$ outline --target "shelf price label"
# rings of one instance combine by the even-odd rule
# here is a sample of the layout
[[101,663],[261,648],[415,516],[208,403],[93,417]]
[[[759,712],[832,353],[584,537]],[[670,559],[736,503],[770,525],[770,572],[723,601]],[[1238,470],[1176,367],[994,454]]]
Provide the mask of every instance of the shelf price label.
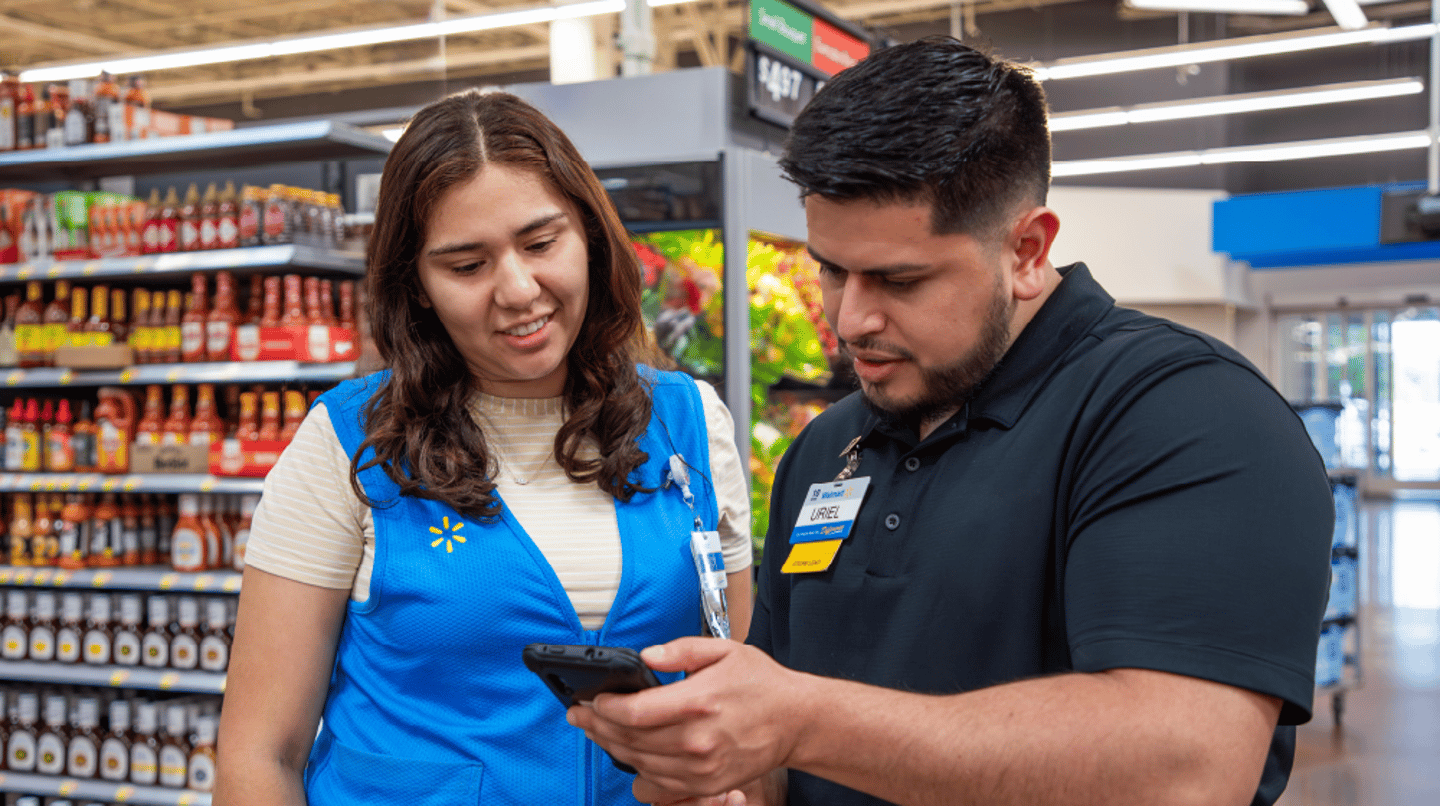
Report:
[[116,479],[107,477],[101,482],[101,492],[108,492],[113,491],[117,483],[118,483]]
[[130,678],[130,672],[123,670],[113,672],[110,678],[110,686],[115,687],[121,686]]
[[177,806],[192,806],[195,802],[195,795],[188,792],[180,795],[177,801]]
[[21,570],[16,573],[14,579],[15,584],[20,585],[27,584],[30,578],[30,572],[26,570]]
[[143,480],[137,476],[131,476],[124,479],[123,490],[126,492],[131,492],[138,488]]
[[27,280],[34,272],[34,268],[33,264],[27,263],[22,265],[17,269],[16,280]]
[[65,780],[60,785],[58,789],[58,793],[63,796],[67,796],[75,792],[79,785],[79,782],[75,780]]
[[[235,592],[239,590],[241,586],[241,577],[238,575],[228,577],[223,584],[222,589],[226,592]],[[3,584],[3,580],[0,580],[0,584]]]
[[757,59],[758,82],[760,86],[767,90],[771,99],[777,103],[786,100],[798,100],[804,76],[801,72],[763,54],[758,54]]
[[121,372],[119,376],[119,383],[124,384],[130,384],[134,379],[136,374],[134,368],[127,368]]
[[84,276],[90,276],[96,273],[102,264],[98,261],[89,261],[82,266],[81,273]]
[[194,589],[196,592],[207,590],[214,581],[214,577],[211,575],[199,575],[194,582]]
[[163,675],[160,679],[158,685],[161,690],[168,690],[174,687],[179,681],[179,674],[172,672]]
[[57,380],[57,383],[62,386],[70,385],[73,381],[74,377],[74,372],[70,369],[66,368],[61,374]]
[[91,582],[92,586],[96,588],[102,588],[106,586],[113,577],[113,573],[106,571],[102,571],[95,574]]
[[0,570],[0,585],[8,584],[10,581],[12,573],[9,569]]
[[168,371],[165,376],[165,383],[175,383],[180,379],[183,373],[181,369],[176,368]]
[[47,276],[51,279],[59,277],[63,272],[64,267],[63,264],[57,263],[52,263],[47,271]]
[[131,797],[136,791],[135,787],[130,785],[121,785],[116,791],[113,797],[114,801],[120,803],[128,802]]
[[32,580],[32,584],[39,586],[48,584],[51,577],[51,572],[47,570],[37,570],[34,574]]
[[78,491],[83,492],[87,490],[94,483],[95,479],[93,476],[85,476],[78,480],[76,487]]
[[200,492],[207,493],[214,490],[219,480],[213,476],[206,476],[201,482],[199,486]]
[[54,573],[53,583],[58,586],[63,585],[69,580],[71,575],[64,571],[58,571]]
[[9,386],[15,386],[25,379],[26,373],[24,370],[14,370],[6,375],[5,383]]
[[159,589],[169,591],[179,580],[179,574],[165,574],[160,580],[158,584]]

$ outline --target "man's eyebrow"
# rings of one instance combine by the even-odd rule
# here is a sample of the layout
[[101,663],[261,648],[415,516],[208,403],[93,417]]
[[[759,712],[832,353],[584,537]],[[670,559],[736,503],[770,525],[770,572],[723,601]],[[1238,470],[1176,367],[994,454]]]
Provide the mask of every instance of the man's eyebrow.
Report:
[[807,251],[811,257],[824,267],[842,271],[873,275],[886,275],[920,271],[930,268],[925,264],[901,263],[873,266],[856,270],[849,269],[827,259],[807,245]]
[[[448,244],[436,247],[427,251],[426,256],[435,257],[461,252],[473,251],[482,249],[487,245],[482,240],[462,243]],[[551,213],[539,216],[516,231],[516,236],[523,236],[567,217],[565,211],[556,211]]]

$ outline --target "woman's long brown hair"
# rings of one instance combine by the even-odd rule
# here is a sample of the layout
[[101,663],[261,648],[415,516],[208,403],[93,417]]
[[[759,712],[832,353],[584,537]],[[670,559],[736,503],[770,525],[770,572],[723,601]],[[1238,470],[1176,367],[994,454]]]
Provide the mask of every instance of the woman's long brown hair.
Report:
[[[649,457],[635,443],[650,422],[650,391],[637,374],[636,361],[649,356],[640,312],[641,272],[626,232],[597,178],[566,135],[531,105],[508,93],[469,91],[449,96],[418,111],[386,161],[381,180],[374,227],[367,252],[366,307],[378,353],[392,372],[363,409],[366,437],[352,459],[351,485],[371,507],[395,503],[370,499],[357,474],[377,465],[400,487],[400,494],[443,501],[468,518],[492,519],[500,514],[493,478],[495,466],[485,433],[473,420],[469,406],[478,384],[435,313],[419,303],[418,261],[430,215],[446,190],[477,175],[489,163],[535,171],[575,205],[582,215],[588,250],[589,299],[585,319],[569,355],[563,395],[566,419],[555,439],[555,459],[573,482],[592,483],[621,501],[642,490],[628,476]],[[598,449],[597,459],[579,457],[588,438]],[[364,449],[373,448],[374,456],[362,463]]]

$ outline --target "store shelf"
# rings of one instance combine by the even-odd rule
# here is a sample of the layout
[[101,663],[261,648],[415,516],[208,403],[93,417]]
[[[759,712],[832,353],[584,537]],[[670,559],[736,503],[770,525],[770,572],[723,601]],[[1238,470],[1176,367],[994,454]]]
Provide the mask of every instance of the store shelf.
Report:
[[119,370],[74,370],[67,368],[44,368],[0,370],[0,383],[11,389],[195,383],[334,382],[354,377],[355,362],[311,363],[292,361],[258,361],[254,362],[211,362],[203,363],[138,365]]
[[218,571],[198,573],[177,572],[163,566],[126,567],[71,570],[50,567],[38,568],[0,565],[0,585],[73,588],[96,590],[151,591],[211,593],[238,593],[241,587],[242,574],[234,571]]
[[64,777],[12,772],[0,773],[0,791],[65,797],[77,800],[89,800],[150,806],[210,806],[212,799],[210,794],[189,790],[180,790],[161,787],[111,783],[97,780],[84,780]]
[[263,489],[263,478],[219,477],[207,474],[164,473],[119,475],[62,473],[2,473],[0,477],[0,492],[59,492],[102,493],[106,492],[137,493],[260,493]]
[[11,681],[39,682],[104,687],[139,689],[193,693],[219,694],[224,692],[226,676],[223,672],[188,671],[107,665],[94,665],[23,661],[0,661],[0,679]]
[[304,244],[278,244],[263,246],[84,260],[44,260],[0,265],[0,282],[23,282],[29,280],[77,279],[96,280],[109,278],[166,275],[187,275],[195,271],[227,270],[240,272],[279,267],[300,267],[331,270],[359,276],[364,273],[364,255],[357,252],[347,252]]
[[385,156],[393,145],[385,138],[333,120],[308,122],[239,128],[231,131],[15,152],[0,154],[0,180],[49,180],[60,176],[73,179],[109,176],[203,170],[212,171],[279,163],[316,161]]

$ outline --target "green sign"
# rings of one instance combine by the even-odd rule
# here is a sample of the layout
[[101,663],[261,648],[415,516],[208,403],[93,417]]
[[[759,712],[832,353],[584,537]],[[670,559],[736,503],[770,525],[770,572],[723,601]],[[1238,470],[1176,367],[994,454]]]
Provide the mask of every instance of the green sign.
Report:
[[796,58],[807,64],[811,63],[812,49],[811,39],[813,26],[811,15],[780,0],[751,0],[750,38]]

